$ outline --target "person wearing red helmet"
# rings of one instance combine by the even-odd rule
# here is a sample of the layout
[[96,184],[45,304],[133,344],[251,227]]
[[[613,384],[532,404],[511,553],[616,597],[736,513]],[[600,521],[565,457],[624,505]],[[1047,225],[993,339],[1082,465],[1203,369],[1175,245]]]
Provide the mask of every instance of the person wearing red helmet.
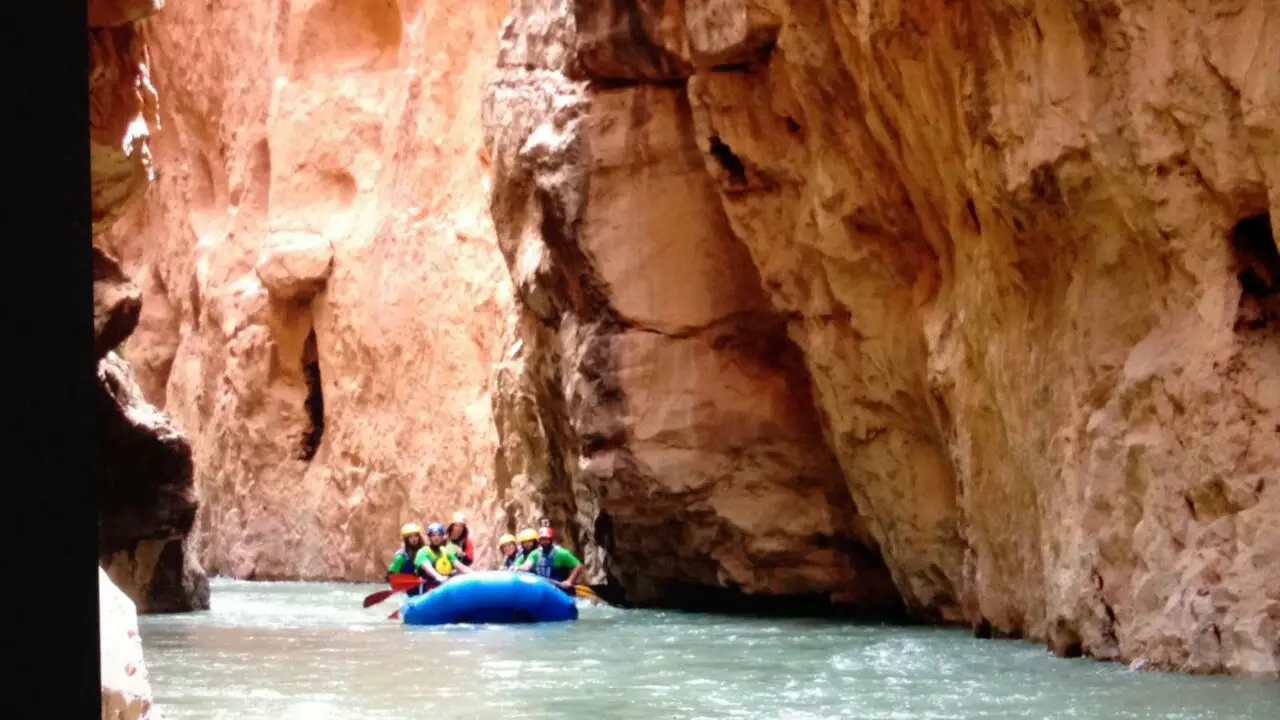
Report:
[[567,593],[572,594],[574,585],[583,568],[581,562],[573,553],[554,542],[554,533],[550,527],[545,526],[539,528],[537,532],[538,547],[528,554],[518,570],[530,571],[555,583]]

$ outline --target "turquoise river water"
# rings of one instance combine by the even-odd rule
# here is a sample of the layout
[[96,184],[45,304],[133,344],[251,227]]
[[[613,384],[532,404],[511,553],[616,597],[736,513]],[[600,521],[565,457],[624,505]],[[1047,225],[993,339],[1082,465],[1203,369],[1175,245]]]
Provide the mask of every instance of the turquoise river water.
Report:
[[300,720],[483,719],[820,718],[912,719],[1023,718],[1250,718],[1280,720],[1280,682],[1136,672],[1118,664],[1056,659],[1031,642],[976,640],[963,630],[850,624],[831,620],[752,618],[610,608],[583,603],[579,621],[549,625],[410,628],[386,619],[403,595],[369,609],[360,608],[363,596],[383,586],[310,583],[256,583],[214,580],[211,612],[139,618],[155,698],[168,720],[252,718]]

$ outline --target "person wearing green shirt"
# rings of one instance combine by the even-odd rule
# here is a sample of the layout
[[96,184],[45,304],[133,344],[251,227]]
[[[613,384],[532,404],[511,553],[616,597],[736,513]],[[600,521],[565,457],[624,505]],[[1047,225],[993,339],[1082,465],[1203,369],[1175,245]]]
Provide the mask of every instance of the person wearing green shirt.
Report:
[[446,535],[444,527],[441,523],[432,523],[427,530],[427,544],[418,551],[414,559],[414,568],[417,574],[427,579],[426,585],[429,590],[444,583],[455,574],[472,572],[470,568],[459,560],[455,546],[446,543]]
[[544,526],[537,531],[538,547],[528,554],[518,569],[522,571],[530,571],[553,582],[570,595],[574,594],[574,583],[583,569],[581,562],[568,550],[555,543],[552,528]]
[[[403,573],[414,574],[414,560],[424,545],[421,527],[415,523],[407,523],[402,527],[401,532],[403,547],[397,550],[388,568],[384,579],[390,581],[390,575]],[[421,586],[408,589],[405,593],[411,597],[424,592]]]

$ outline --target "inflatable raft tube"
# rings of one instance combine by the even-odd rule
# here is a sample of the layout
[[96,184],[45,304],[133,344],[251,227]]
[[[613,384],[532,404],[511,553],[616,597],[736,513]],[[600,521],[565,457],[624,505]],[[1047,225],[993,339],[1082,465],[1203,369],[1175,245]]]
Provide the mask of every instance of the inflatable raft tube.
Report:
[[407,625],[480,624],[497,623],[504,624],[568,621],[578,619],[578,610],[573,598],[549,581],[531,574],[506,571],[477,571],[454,577],[443,585],[425,594],[409,598],[401,610],[402,621]]

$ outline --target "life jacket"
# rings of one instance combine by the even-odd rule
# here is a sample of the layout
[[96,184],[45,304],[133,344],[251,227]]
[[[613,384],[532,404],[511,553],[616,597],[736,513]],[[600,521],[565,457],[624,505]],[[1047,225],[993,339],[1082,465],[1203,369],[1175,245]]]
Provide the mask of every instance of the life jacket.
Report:
[[396,565],[396,560],[404,559],[395,572],[406,573],[412,572],[413,568],[413,559],[403,547],[396,550],[391,563],[389,563],[387,573],[388,577],[393,572],[391,568]]
[[425,547],[428,558],[429,557],[436,572],[445,577],[451,576],[455,571],[454,565],[449,559],[450,547],[447,545],[441,548],[434,548],[429,545]]
[[[409,556],[406,550],[402,547],[396,551],[392,561],[388,567],[387,578],[389,579],[392,574],[390,567],[395,565],[396,559],[402,558],[404,559],[396,573],[409,574],[416,574],[416,569],[413,562],[413,558]],[[412,597],[424,592],[423,586],[416,586],[405,590],[407,596]]]
[[508,556],[503,558],[500,567],[503,569],[512,569],[522,564],[525,558],[520,549]]
[[539,546],[539,558],[533,565],[532,570],[534,574],[559,582],[565,580],[568,576],[568,571],[564,568],[553,568],[553,556],[558,546],[553,543],[550,547],[546,548]]

